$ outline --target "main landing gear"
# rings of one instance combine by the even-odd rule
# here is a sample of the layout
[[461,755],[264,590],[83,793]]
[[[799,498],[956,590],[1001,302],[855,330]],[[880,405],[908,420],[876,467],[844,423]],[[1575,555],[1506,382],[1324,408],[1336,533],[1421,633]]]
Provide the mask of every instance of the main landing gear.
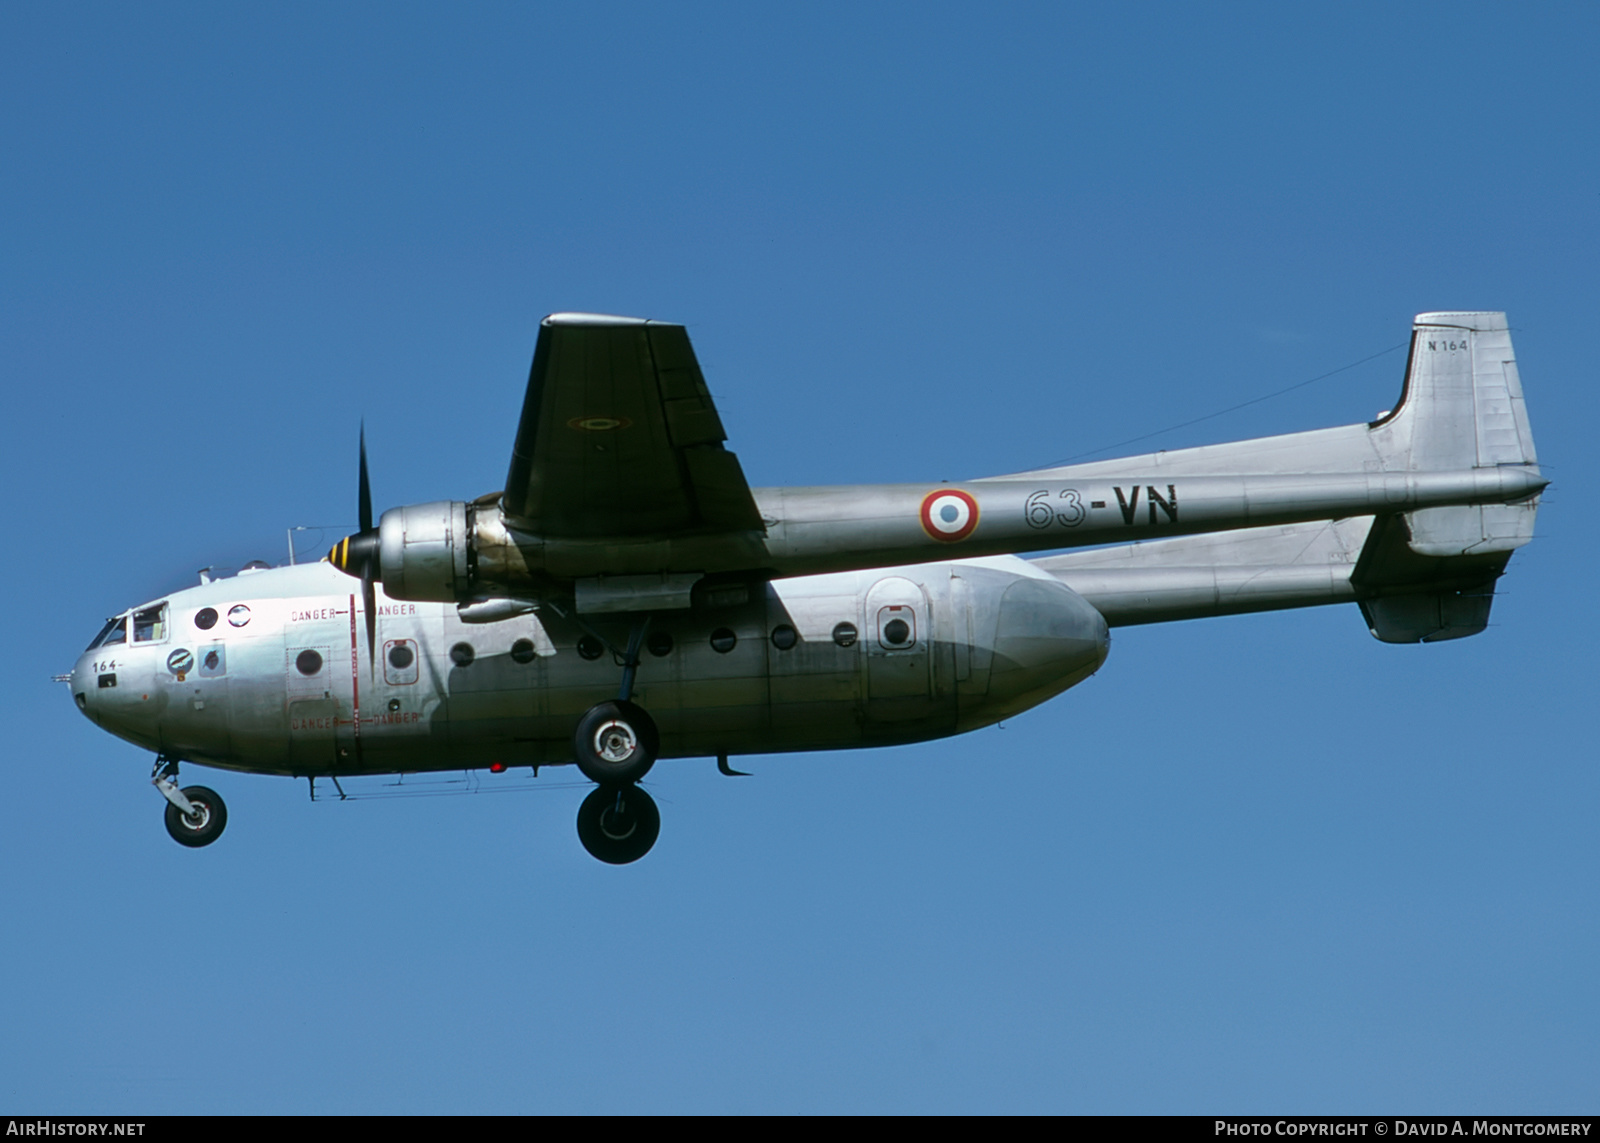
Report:
[[178,761],[158,757],[152,772],[152,783],[168,802],[165,813],[165,825],[171,837],[181,845],[193,848],[209,845],[221,835],[226,825],[227,812],[224,800],[214,791],[204,786],[191,786],[179,789],[174,780],[178,772]]
[[587,778],[601,785],[628,785],[640,780],[653,766],[659,747],[659,737],[653,720],[641,707],[625,698],[595,705],[580,719],[573,741],[576,763]]
[[631,863],[643,857],[654,845],[660,830],[660,814],[655,802],[647,792],[635,785],[619,786],[602,785],[591,791],[580,806],[577,817],[577,828],[580,841],[592,856],[605,863],[616,865]]
[[618,699],[592,706],[579,721],[573,737],[574,760],[584,775],[598,784],[580,806],[577,819],[578,836],[585,849],[598,860],[611,864],[628,864],[641,858],[652,848],[660,832],[660,815],[653,798],[635,784],[652,768],[659,750],[659,734],[651,716],[631,699],[641,648],[651,619],[647,616],[633,628],[623,660],[623,678]]

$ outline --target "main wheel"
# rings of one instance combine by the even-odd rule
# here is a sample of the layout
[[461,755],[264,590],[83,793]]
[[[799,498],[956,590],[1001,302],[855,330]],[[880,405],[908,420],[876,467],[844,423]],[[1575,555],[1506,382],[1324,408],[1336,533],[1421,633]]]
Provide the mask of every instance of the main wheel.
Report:
[[585,849],[600,861],[616,865],[631,863],[643,857],[653,846],[660,833],[660,813],[654,801],[643,789],[631,785],[619,787],[600,787],[591,792],[580,806],[577,818],[578,836]]
[[222,834],[228,818],[224,801],[214,790],[201,786],[184,787],[182,793],[195,808],[195,816],[186,815],[174,805],[168,802],[165,813],[165,824],[170,836],[180,844],[189,847],[201,847],[211,844]]
[[643,777],[652,766],[659,748],[659,736],[653,720],[641,707],[627,700],[617,700],[593,706],[579,722],[573,740],[575,761],[585,776],[602,785],[615,786],[634,782]]

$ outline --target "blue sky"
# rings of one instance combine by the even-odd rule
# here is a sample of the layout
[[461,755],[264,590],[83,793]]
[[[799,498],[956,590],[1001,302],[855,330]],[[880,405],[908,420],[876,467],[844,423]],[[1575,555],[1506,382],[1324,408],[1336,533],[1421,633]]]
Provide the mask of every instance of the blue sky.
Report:
[[[893,6],[149,5],[18,4],[0,18],[0,338],[13,652],[0,667],[14,784],[1,809],[0,1105],[32,1112],[606,1111],[1591,1112],[1600,1093],[1595,695],[1594,354],[1599,166],[1594,9],[1578,5]],[[354,523],[356,425],[365,417],[378,508],[501,488],[538,319],[552,310],[599,310],[687,322],[734,447],[754,485],[953,479],[1035,467],[1204,416],[1399,345],[1419,310],[1508,310],[1540,455],[1555,482],[1482,637],[1432,647],[1381,646],[1352,606],[1119,631],[1099,676],[1002,728],[906,749],[745,759],[757,777],[729,782],[707,761],[664,762],[651,777],[665,819],[660,844],[636,867],[601,867],[575,841],[576,785],[517,794],[313,804],[287,779],[214,774],[232,817],[219,845],[189,853],[166,838],[145,754],[92,728],[55,684],[107,614],[192,581],[193,568],[283,557],[285,527]],[[1363,420],[1394,403],[1400,353],[1139,446],[1172,447]]]

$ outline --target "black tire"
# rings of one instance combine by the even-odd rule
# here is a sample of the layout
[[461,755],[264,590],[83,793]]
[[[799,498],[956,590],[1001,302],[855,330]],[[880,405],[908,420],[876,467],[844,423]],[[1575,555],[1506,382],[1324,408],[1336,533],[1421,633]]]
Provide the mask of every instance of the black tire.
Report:
[[659,736],[653,720],[641,707],[629,701],[617,700],[596,705],[583,716],[574,733],[573,745],[575,761],[586,777],[602,785],[616,786],[636,782],[652,769],[659,747]]
[[212,844],[222,833],[227,823],[227,811],[224,801],[214,790],[201,786],[184,787],[182,792],[201,814],[198,822],[189,818],[169,802],[165,814],[165,823],[170,836],[182,846],[197,848]]
[[637,861],[650,851],[659,836],[660,826],[659,810],[650,795],[636,785],[615,787],[602,786],[592,791],[581,804],[577,818],[577,829],[580,842],[592,856],[605,863],[619,865]]

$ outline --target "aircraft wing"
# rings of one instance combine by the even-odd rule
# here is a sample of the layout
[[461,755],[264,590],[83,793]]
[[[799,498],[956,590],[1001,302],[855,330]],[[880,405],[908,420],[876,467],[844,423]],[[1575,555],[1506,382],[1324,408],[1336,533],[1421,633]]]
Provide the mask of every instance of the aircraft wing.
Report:
[[726,436],[683,326],[633,318],[585,314],[554,314],[541,323],[503,500],[504,513],[548,538],[639,538],[763,530],[762,520],[735,454],[722,447]]

